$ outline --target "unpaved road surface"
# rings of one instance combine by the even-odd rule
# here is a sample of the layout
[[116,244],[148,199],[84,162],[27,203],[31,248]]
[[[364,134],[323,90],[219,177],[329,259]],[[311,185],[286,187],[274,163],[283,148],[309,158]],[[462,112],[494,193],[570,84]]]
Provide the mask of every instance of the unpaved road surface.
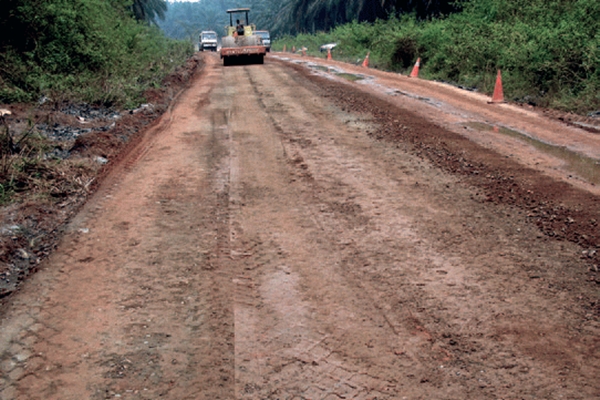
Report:
[[[474,117],[476,112],[498,112],[483,102],[460,112],[418,112],[424,101],[410,96],[392,96],[367,85],[321,76],[304,65],[270,57],[263,66],[222,67],[215,55],[204,55],[206,67],[175,105],[112,173],[73,221],[57,250],[1,311],[1,399],[592,399],[600,397],[600,325],[598,321],[597,231],[598,203],[596,187],[562,168],[556,158],[490,130],[486,135],[470,126],[464,137],[454,133],[464,115],[492,125],[494,116]],[[587,141],[592,152],[597,135],[569,130]]]

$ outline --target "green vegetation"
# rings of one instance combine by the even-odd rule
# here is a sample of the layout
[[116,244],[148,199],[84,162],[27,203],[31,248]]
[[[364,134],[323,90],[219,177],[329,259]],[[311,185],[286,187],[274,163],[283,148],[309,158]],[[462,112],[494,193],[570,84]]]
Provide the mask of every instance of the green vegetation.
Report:
[[600,3],[596,0],[469,0],[462,3],[462,11],[441,19],[420,20],[414,14],[366,23],[353,22],[336,28],[327,33],[281,37],[273,45],[274,50],[305,47],[314,55],[318,55],[319,45],[335,42],[339,44],[334,51],[335,58],[353,62],[360,60],[370,51],[371,64],[383,69],[407,73],[418,57],[422,58],[421,77],[446,81],[491,93],[498,68],[502,70],[505,97],[511,100],[583,113],[600,109]]
[[67,100],[130,107],[142,101],[142,93],[146,88],[158,85],[162,78],[191,55],[193,48],[190,43],[178,42],[166,38],[151,22],[164,13],[165,1],[159,0],[3,0],[3,11],[0,15],[0,24],[3,33],[0,37],[0,102],[6,103],[34,101],[44,95],[55,101]]

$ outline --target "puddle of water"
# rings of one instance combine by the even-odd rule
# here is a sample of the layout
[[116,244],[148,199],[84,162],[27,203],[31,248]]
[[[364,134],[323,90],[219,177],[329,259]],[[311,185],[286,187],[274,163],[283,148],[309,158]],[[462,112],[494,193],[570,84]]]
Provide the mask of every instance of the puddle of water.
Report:
[[311,67],[311,68],[326,72],[330,72],[330,68],[328,67],[315,64],[309,66]]
[[566,147],[549,144],[539,140],[532,138],[517,131],[502,127],[498,127],[483,123],[477,122],[469,122],[466,125],[476,130],[483,131],[493,131],[515,138],[528,144],[545,153],[563,160],[567,164],[567,169],[573,172],[589,182],[596,184],[600,184],[600,160],[595,159],[584,155],[579,154],[566,148]]
[[387,92],[387,94],[392,96],[401,95],[411,98],[427,102],[431,102],[431,99],[408,93],[395,89],[392,90]]
[[356,74],[342,73],[336,73],[336,75],[350,81],[356,81],[363,80],[364,78],[363,76],[355,75]]
[[308,66],[312,67],[311,68],[328,73],[331,73],[335,75],[350,81],[357,81],[365,79],[365,77],[361,75],[342,72],[340,70],[333,68],[316,64],[313,64]]

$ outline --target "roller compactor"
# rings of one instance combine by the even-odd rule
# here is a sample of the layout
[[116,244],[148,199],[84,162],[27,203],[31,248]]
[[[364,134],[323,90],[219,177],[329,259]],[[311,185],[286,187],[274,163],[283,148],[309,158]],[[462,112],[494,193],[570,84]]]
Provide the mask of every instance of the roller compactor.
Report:
[[248,15],[250,11],[249,7],[226,10],[230,17],[230,24],[226,28],[226,36],[222,38],[222,42],[220,55],[225,66],[231,65],[248,64],[263,64],[267,49],[263,44],[261,37],[255,34],[256,29],[255,25],[249,23]]

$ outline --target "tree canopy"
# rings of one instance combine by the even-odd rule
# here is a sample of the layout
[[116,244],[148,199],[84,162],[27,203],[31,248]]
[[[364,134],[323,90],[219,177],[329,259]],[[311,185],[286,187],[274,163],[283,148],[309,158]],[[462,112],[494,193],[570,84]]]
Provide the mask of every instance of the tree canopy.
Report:
[[220,33],[228,21],[224,10],[243,5],[251,8],[251,20],[261,29],[270,30],[273,35],[306,33],[330,30],[337,26],[351,21],[372,22],[378,19],[386,19],[390,16],[405,13],[414,13],[416,17],[421,19],[448,14],[456,11],[455,0],[283,0],[249,0],[242,2],[234,0],[201,0],[197,2],[171,2],[164,21],[157,23],[168,35],[175,38],[193,38],[202,30],[214,30]]
[[136,19],[138,20],[156,24],[157,22],[155,18],[164,19],[167,8],[167,2],[164,0],[133,0],[131,7],[131,9]]
[[167,4],[162,0],[2,0],[3,9],[0,15],[0,102],[28,101],[41,94],[51,94],[56,97],[70,93],[74,96],[97,102],[130,102],[147,85],[155,83],[163,73],[173,67],[172,61],[188,54],[191,49],[191,45],[175,44],[167,38],[151,23],[165,14]]

